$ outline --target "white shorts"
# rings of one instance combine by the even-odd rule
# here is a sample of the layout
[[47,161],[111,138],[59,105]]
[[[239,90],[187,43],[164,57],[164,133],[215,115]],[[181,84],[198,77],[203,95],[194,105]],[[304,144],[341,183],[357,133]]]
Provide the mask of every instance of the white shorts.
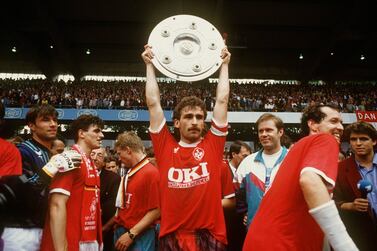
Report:
[[39,251],[40,249],[43,229],[39,228],[5,228],[3,233],[2,238],[4,242],[4,251]]

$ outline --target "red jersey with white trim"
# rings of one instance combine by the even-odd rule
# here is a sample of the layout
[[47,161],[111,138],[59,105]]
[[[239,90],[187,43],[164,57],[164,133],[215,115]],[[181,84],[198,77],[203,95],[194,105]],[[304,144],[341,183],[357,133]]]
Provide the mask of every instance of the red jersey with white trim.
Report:
[[2,176],[15,175],[21,175],[22,173],[22,161],[20,153],[18,149],[11,143],[7,141],[0,138],[0,177]]
[[[83,214],[83,206],[86,178],[89,172],[83,160],[80,168],[67,172],[61,173],[57,173],[50,185],[50,193],[60,193],[69,196],[69,198],[66,204],[66,236],[68,244],[68,250],[79,250],[79,243],[82,237],[82,232],[81,225]],[[41,250],[52,251],[54,247],[51,234],[49,214],[48,213],[43,233]],[[96,182],[99,188],[100,180],[98,173],[94,169],[95,177],[94,182]],[[97,214],[95,221],[100,221],[100,214]],[[93,163],[90,159],[91,168],[95,168]],[[99,203],[99,190],[98,193],[98,199],[95,203]]]
[[334,137],[328,134],[317,134],[305,137],[293,146],[284,160],[274,180],[274,184],[265,195],[247,233],[243,249],[244,251],[257,250],[271,251],[282,250],[296,251],[315,250],[322,250],[324,235],[320,228],[308,211],[309,209],[303,195],[299,182],[300,174],[306,171],[313,171],[322,177],[328,185],[329,190],[334,188],[337,173],[339,146]]
[[159,207],[159,173],[156,167],[149,163],[148,163],[133,175],[128,178],[127,184],[127,188],[125,196],[125,208],[118,208],[118,215],[115,220],[119,224],[123,226],[128,229],[132,228],[136,224],[144,217],[147,212],[151,210]]
[[150,133],[160,174],[161,219],[160,237],[178,230],[194,231],[198,229],[207,229],[218,241],[227,244],[225,225],[223,211],[221,202],[222,196],[221,171],[223,153],[227,131],[227,126],[220,128],[213,121],[211,128],[200,142],[195,145],[188,145],[178,144],[169,131],[165,123],[160,132],[154,133]]

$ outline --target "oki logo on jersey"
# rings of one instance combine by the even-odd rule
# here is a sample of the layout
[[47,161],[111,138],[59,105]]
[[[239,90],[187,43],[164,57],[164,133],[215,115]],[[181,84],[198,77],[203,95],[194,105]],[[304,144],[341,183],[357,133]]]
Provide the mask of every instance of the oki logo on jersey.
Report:
[[198,147],[196,147],[193,151],[193,157],[198,161],[199,161],[203,158],[205,153],[203,149]]
[[177,168],[171,167],[168,172],[168,187],[171,188],[188,188],[196,186],[207,183],[208,182],[210,178],[209,173],[207,169],[207,162],[202,162],[204,163],[199,163],[199,165],[191,168]]

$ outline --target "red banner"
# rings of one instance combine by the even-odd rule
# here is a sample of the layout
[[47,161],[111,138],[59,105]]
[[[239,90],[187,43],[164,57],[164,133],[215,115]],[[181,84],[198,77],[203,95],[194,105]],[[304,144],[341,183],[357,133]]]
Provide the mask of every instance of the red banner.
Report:
[[372,122],[377,122],[377,111],[356,111],[357,120],[359,121]]

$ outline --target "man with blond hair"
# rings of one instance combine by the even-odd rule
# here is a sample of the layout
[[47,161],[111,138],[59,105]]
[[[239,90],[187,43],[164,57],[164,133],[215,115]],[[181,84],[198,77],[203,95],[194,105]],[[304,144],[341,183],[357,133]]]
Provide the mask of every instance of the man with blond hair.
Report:
[[127,169],[126,175],[122,179],[118,191],[116,202],[117,210],[117,214],[115,218],[116,226],[114,237],[115,246],[116,250],[127,250],[131,251],[146,250],[153,251],[155,248],[155,231],[154,224],[160,216],[159,201],[159,173],[156,167],[150,163],[144,151],[144,147],[142,141],[133,131],[123,133],[118,136],[115,144],[115,148],[121,161]]

